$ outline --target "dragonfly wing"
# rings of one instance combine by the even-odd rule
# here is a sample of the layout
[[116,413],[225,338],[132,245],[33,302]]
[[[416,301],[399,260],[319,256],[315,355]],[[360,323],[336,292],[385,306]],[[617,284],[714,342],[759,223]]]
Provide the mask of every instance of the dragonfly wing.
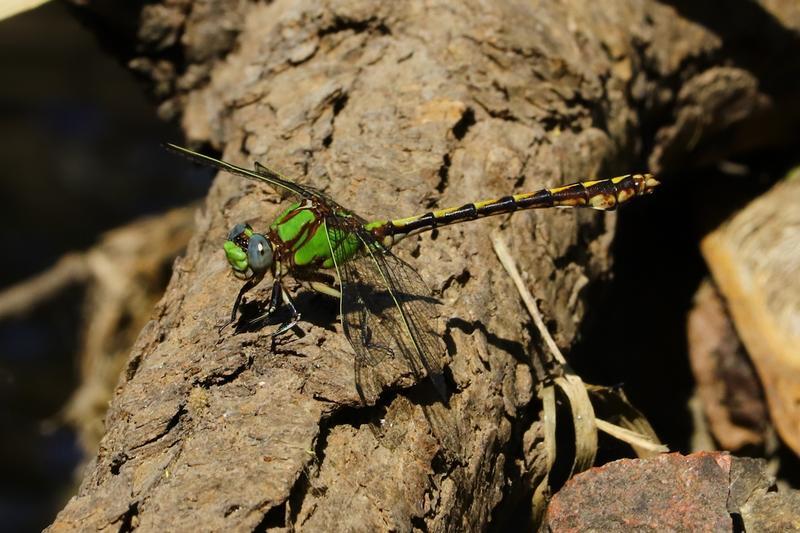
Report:
[[[447,458],[456,459],[462,455],[460,433],[447,404],[448,400],[441,362],[443,348],[433,328],[436,301],[430,296],[428,288],[415,269],[378,244],[369,232],[350,223],[347,229],[359,238],[365,251],[348,261],[335,263],[341,282],[341,319],[345,333],[356,354],[354,365],[357,391],[363,403],[370,405],[403,374],[411,374],[417,382],[428,377],[441,401],[422,401],[419,405],[435,436],[443,447]],[[371,426],[376,437],[391,448],[397,445],[399,427]],[[325,223],[346,225],[349,221],[332,217]],[[392,409],[393,416],[398,417],[397,409]]]
[[256,170],[250,170],[170,143],[163,145],[168,149],[181,155],[197,163],[213,167],[245,178],[267,183],[271,185],[285,190],[304,198],[316,198],[320,193],[294,183],[286,178],[278,172],[259,164],[256,166]]
[[297,184],[287,179],[279,172],[256,161],[254,164],[254,168],[253,172],[259,176],[264,181],[278,183],[285,188],[287,184],[292,186],[292,191],[306,198],[319,200],[332,206],[337,206],[342,207],[338,203],[320,190],[315,187],[306,184],[302,185]]
[[[391,312],[399,326],[398,339],[398,346],[405,361],[417,379],[427,376],[435,387],[442,400],[447,400],[447,389],[444,381],[442,364],[443,346],[434,329],[436,315],[435,300],[430,294],[430,290],[414,268],[380,245],[373,249],[368,249],[368,259],[374,265],[375,282],[385,282],[384,289],[390,296],[395,305]],[[367,259],[360,262],[367,265]]]
[[443,400],[448,397],[442,373],[442,347],[432,327],[436,315],[435,302],[423,280],[412,267],[378,244],[369,232],[348,220],[330,217],[326,221],[327,229],[336,228],[347,234],[356,234],[364,250],[349,260],[335,262],[341,283],[341,316],[344,332],[356,353],[355,366],[357,386],[363,401],[373,403],[384,388],[391,385],[399,373],[410,374],[418,381],[428,376]]

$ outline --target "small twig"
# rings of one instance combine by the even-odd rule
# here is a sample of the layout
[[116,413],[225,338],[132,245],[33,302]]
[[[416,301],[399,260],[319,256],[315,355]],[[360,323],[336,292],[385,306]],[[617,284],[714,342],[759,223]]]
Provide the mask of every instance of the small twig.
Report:
[[654,441],[642,434],[611,423],[595,417],[595,423],[598,429],[617,439],[627,443],[635,447],[640,447],[644,449],[658,453],[664,453],[670,451],[667,446]]
[[513,281],[527,309],[542,337],[556,361],[562,365],[567,364],[565,359],[546,327],[537,306],[535,301],[522,280],[507,246],[499,234],[494,233],[492,239],[494,250],[505,269]]
[[[570,407],[573,413],[576,453],[572,474],[588,468],[594,462],[597,445],[597,431],[600,430],[634,447],[658,453],[668,451],[667,447],[655,441],[646,435],[596,418],[593,407],[588,395],[587,385],[570,368],[546,327],[536,304],[520,276],[506,244],[499,234],[495,233],[492,238],[494,249],[503,266],[513,281],[531,317],[554,358],[563,368],[565,374],[554,381],[569,399]],[[543,397],[545,413],[545,428],[555,432],[555,415],[551,406],[548,414],[547,396]],[[552,395],[551,390],[546,387],[546,391]]]
[[53,267],[29,279],[12,286],[0,292],[0,320],[12,318],[27,313],[41,303],[52,298],[68,286],[85,281],[89,275],[89,268],[85,254],[74,253],[63,256]]

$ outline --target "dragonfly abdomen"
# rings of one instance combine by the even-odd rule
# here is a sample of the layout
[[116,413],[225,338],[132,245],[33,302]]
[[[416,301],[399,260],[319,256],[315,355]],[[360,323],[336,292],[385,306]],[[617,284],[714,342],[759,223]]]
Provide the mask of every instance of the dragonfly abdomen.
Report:
[[651,174],[622,175],[611,179],[578,182],[560,187],[549,189],[545,189],[532,193],[521,194],[513,196],[520,209],[555,207],[587,207],[602,210],[612,210],[636,196],[650,193],[659,183]]
[[634,174],[602,180],[577,182],[568,185],[468,204],[458,207],[429,212],[422,215],[372,224],[368,226],[387,246],[410,234],[428,230],[455,223],[495,215],[509,213],[519,210],[555,207],[586,207],[602,210],[611,210],[637,196],[650,193],[659,183],[652,174]]

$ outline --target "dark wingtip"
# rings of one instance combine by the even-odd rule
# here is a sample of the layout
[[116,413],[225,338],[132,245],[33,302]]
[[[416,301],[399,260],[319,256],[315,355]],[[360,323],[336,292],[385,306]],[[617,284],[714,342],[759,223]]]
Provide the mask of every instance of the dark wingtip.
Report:
[[161,147],[168,151],[175,153],[184,155],[191,152],[185,148],[175,144],[168,142],[161,142]]
[[197,164],[204,165],[209,165],[219,167],[222,162],[199,152],[196,152],[188,148],[168,142],[162,142],[161,145],[164,149],[175,154],[185,158]]

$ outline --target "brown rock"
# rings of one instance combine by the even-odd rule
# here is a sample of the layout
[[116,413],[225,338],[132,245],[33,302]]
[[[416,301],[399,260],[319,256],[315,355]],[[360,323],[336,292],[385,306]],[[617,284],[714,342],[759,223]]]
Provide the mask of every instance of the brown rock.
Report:
[[795,531],[800,523],[800,491],[771,492],[774,480],[765,472],[766,464],[763,460],[735,457],[721,452],[702,452],[690,455],[670,454],[647,459],[621,460],[585,472],[574,477],[555,495],[550,503],[543,528],[552,532],[616,531],[712,531],[729,533],[744,524],[747,531]]

